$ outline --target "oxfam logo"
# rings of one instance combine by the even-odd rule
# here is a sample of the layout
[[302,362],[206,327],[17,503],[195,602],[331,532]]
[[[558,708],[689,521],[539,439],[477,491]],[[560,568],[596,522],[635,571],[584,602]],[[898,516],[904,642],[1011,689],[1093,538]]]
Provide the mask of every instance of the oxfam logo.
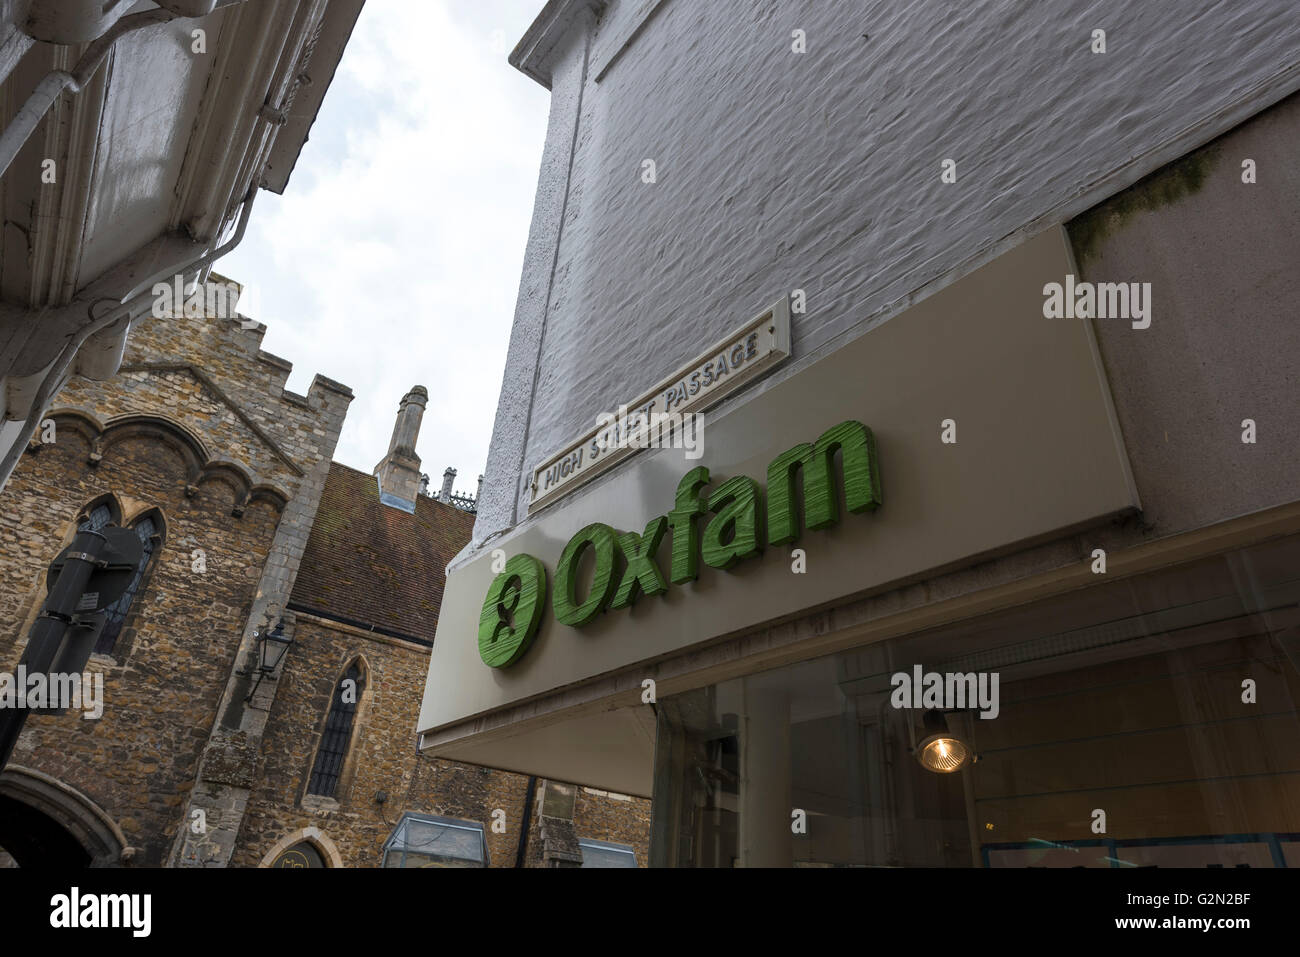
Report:
[[[621,532],[599,522],[582,527],[567,543],[556,565],[551,598],[556,622],[578,629],[587,625],[603,611],[627,608],[643,597],[652,598],[698,578],[700,562],[722,572],[761,555],[763,547],[797,542],[805,529],[821,530],[838,524],[842,507],[852,514],[875,511],[883,500],[873,432],[860,422],[850,420],[828,428],[815,442],[798,444],[777,456],[769,465],[766,508],[759,483],[746,475],[733,476],[710,491],[711,473],[703,466],[692,469],[679,481],[673,509],[649,521],[643,533]],[[523,553],[508,560],[487,591],[480,617],[478,646],[484,663],[497,668],[512,665],[527,651],[539,627],[547,585],[546,569],[538,559]],[[578,567],[587,551],[593,552],[594,570],[585,598],[580,595]],[[659,552],[671,528],[671,542],[667,565],[661,569]]]
[[481,658],[490,667],[505,667],[511,665],[527,651],[540,624],[546,588],[546,572],[541,562],[532,556],[521,554],[508,559],[503,570],[493,581],[484,600],[480,618],[478,641]]

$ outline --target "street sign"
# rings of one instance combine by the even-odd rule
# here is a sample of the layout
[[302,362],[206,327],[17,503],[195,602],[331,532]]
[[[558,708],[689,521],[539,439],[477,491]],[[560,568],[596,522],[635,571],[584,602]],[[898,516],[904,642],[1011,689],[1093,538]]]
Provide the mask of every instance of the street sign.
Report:
[[[121,597],[132,582],[141,560],[143,547],[135,531],[111,526],[98,530],[80,528],[71,543],[50,564],[46,580],[48,592],[18,666],[32,673],[59,674],[81,674],[107,617],[99,613]],[[29,713],[36,709],[0,709],[0,771],[7,763]]]
[[[141,558],[142,544],[134,530],[110,526],[98,531],[108,541],[100,549],[95,568],[75,608],[77,613],[101,611],[117,600],[130,584]],[[47,575],[47,590],[52,587],[70,557],[82,557],[80,553],[73,553],[75,540],[51,562]]]

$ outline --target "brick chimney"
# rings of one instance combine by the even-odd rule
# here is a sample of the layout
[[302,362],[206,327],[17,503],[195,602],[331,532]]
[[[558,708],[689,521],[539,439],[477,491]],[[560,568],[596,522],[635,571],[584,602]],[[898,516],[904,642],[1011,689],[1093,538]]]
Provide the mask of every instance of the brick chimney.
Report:
[[439,500],[445,503],[450,503],[453,490],[453,484],[458,471],[455,468],[449,467],[444,472],[442,488],[439,496]]
[[423,413],[428,401],[428,393],[424,386],[416,385],[402,398],[387,455],[373,469],[378,481],[381,500],[385,504],[413,513],[420,486],[420,457],[414,452]]

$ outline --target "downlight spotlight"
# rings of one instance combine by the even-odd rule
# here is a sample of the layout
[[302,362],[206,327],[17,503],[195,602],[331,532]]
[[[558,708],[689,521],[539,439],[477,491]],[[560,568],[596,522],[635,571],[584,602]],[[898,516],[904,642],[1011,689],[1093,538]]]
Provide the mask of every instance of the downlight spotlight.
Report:
[[915,752],[920,765],[930,771],[943,774],[955,772],[973,763],[974,751],[968,742],[950,730],[944,712],[931,710],[925,713],[923,721],[925,735],[919,743]]

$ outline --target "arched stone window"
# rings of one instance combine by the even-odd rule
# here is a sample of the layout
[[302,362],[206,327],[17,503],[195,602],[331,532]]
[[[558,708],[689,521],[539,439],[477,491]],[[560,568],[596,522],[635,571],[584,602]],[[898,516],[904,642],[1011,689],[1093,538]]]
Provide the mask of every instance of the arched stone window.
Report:
[[307,790],[307,794],[334,799],[344,771],[349,749],[352,741],[357,711],[363,695],[366,676],[364,666],[360,659],[354,659],[340,678],[335,687],[329,712],[321,736]]
[[262,860],[258,867],[316,868],[320,867],[335,868],[344,866],[344,862],[338,849],[331,839],[313,825],[288,834],[275,844]]
[[[142,543],[141,558],[131,582],[118,600],[105,609],[106,623],[93,650],[97,653],[108,654],[112,652],[120,636],[135,599],[146,583],[164,538],[164,524],[161,514],[156,510],[150,510],[137,517],[130,525]],[[87,512],[87,520],[80,527],[103,527],[92,524],[103,515],[104,505],[100,505]]]
[[269,866],[273,868],[288,868],[309,869],[324,868],[328,866],[318,847],[311,841],[305,840],[297,843],[281,852]]
[[84,507],[78,515],[77,524],[78,530],[98,530],[110,525],[116,525],[121,523],[121,508],[115,496],[108,494],[93,500]]

